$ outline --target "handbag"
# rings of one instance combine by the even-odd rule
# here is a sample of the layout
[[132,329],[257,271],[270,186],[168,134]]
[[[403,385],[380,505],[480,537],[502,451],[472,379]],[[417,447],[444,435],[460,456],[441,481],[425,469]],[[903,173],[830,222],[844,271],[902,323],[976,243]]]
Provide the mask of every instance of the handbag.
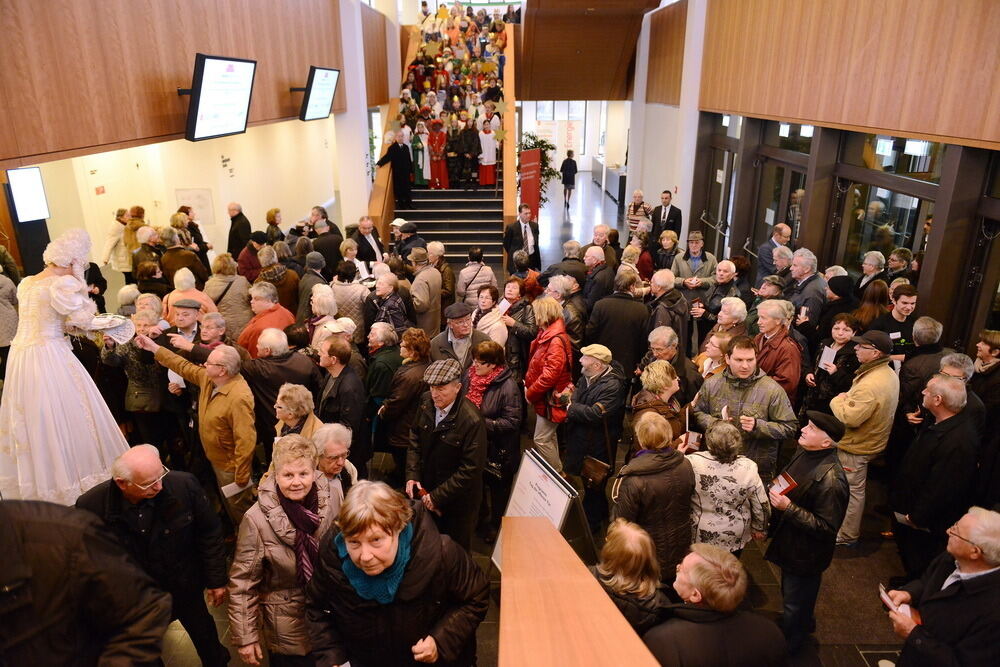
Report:
[[593,489],[602,487],[611,471],[611,468],[615,461],[615,454],[612,448],[607,423],[606,417],[602,417],[602,424],[604,433],[608,459],[608,463],[589,455],[585,456],[583,462],[581,469],[581,475],[585,487]]
[[[561,409],[564,413],[568,400],[560,398],[556,398],[556,388],[554,387],[547,391],[544,398],[545,402],[546,410],[545,418],[550,421],[555,422],[553,411],[555,409]],[[565,348],[569,369],[573,368],[570,348]]]

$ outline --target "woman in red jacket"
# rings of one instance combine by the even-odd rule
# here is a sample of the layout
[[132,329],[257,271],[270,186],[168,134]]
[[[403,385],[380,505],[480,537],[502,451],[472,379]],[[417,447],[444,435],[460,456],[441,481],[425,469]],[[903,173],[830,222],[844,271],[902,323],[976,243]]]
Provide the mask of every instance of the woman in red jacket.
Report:
[[525,397],[534,408],[537,418],[533,439],[535,447],[556,470],[561,472],[562,468],[556,435],[557,425],[566,419],[566,407],[553,397],[561,393],[571,384],[572,354],[571,344],[565,329],[561,305],[551,297],[542,296],[531,302],[539,332],[530,346],[529,360],[525,377]]

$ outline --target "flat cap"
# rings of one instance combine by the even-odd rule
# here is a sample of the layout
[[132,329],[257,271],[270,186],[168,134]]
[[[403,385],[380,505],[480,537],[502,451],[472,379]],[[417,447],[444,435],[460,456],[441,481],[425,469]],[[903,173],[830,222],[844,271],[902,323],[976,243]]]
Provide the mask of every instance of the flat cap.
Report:
[[353,335],[357,328],[357,324],[350,317],[340,317],[335,320],[343,332],[349,335]]
[[170,305],[175,308],[185,308],[190,309],[201,310],[202,304],[194,299],[184,298]]
[[396,217],[390,224],[390,226],[396,227],[400,227],[405,224],[406,224],[407,221],[405,219]]
[[470,305],[462,301],[450,305],[444,309],[443,314],[446,319],[458,319],[463,318],[473,313],[475,309]]
[[779,276],[775,275],[769,275],[764,278],[762,282],[765,283],[769,283],[777,286],[783,288],[785,287],[785,283],[784,279]]
[[253,231],[250,236],[250,240],[256,243],[261,244],[267,244],[267,235],[262,231]]
[[838,419],[832,415],[818,411],[808,410],[806,413],[807,419],[823,432],[827,434],[834,443],[838,442],[843,438],[845,431],[845,425]]
[[889,334],[883,331],[875,330],[870,330],[859,336],[854,336],[851,340],[857,344],[870,345],[874,347],[884,354],[888,354],[892,352],[893,344]]
[[612,357],[611,351],[606,346],[598,344],[592,344],[586,346],[581,349],[581,354],[585,356],[590,356],[606,364],[611,363]]
[[399,231],[402,233],[406,233],[413,234],[417,233],[417,225],[412,222],[405,222],[403,225],[399,226]]
[[689,241],[700,240],[704,241],[704,237],[701,231],[694,230],[689,232],[687,239]]
[[324,256],[320,253],[315,251],[311,251],[306,256],[306,268],[318,270],[325,268],[325,264],[326,264]]
[[849,276],[835,276],[828,281],[828,285],[831,291],[839,297],[842,298],[847,298],[853,290],[854,283]]
[[337,319],[328,321],[322,325],[322,328],[328,332],[334,334],[349,333],[340,319]]
[[460,363],[453,359],[443,359],[431,363],[424,372],[423,379],[429,386],[437,386],[460,380],[462,373],[462,367]]

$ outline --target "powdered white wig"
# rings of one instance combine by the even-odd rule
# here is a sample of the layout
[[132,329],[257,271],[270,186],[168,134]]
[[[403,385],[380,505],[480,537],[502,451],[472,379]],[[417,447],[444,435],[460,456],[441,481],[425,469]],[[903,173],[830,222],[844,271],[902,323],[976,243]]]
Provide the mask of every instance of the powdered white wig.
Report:
[[72,268],[74,276],[85,284],[84,274],[88,264],[88,259],[91,248],[91,239],[84,229],[75,228],[69,230],[48,244],[43,254],[43,263],[65,268]]

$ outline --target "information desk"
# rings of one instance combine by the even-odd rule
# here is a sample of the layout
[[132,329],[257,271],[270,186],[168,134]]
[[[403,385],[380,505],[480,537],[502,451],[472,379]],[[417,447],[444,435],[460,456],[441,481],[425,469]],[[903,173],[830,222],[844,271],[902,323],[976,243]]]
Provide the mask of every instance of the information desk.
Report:
[[503,563],[499,644],[499,667],[520,667],[524,665],[546,665],[656,667],[657,662],[588,569],[548,519],[539,517],[504,517],[503,522]]

